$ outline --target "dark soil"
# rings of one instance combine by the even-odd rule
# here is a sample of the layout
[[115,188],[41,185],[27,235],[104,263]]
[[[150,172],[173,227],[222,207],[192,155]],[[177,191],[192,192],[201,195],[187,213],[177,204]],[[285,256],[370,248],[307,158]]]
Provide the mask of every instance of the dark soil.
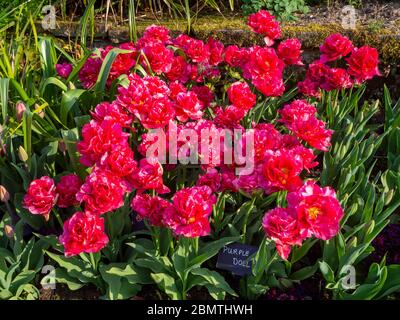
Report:
[[265,296],[260,299],[265,300],[325,300],[329,299],[329,295],[322,295],[323,281],[318,276],[314,276],[314,277],[304,280],[290,288],[289,288],[284,291],[280,289],[276,288],[272,288],[267,292]]
[[371,256],[372,262],[380,263],[386,254],[386,264],[400,264],[400,223],[395,223],[397,224],[392,224],[386,227],[380,235],[374,240],[372,245],[375,247],[375,251]]
[[58,283],[55,290],[47,289],[40,289],[40,300],[99,300],[100,294],[95,287],[91,286],[85,286],[78,290],[74,291],[69,290],[67,286]]

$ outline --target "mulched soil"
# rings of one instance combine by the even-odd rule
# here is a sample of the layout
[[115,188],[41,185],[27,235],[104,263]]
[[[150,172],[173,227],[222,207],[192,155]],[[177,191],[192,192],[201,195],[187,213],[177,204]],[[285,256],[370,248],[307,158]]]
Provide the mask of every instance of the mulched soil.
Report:
[[[400,1],[390,1],[364,0],[362,5],[360,7],[356,7],[356,13],[357,25],[368,26],[372,28],[379,28],[383,27],[388,28],[400,28]],[[349,3],[346,1],[337,1],[328,7],[325,5],[312,6],[309,13],[305,14],[297,14],[298,20],[294,23],[303,25],[311,23],[324,24],[341,23],[343,18],[342,9]]]
[[[387,27],[400,27],[400,1],[374,0],[362,0],[362,5],[355,7],[356,11],[357,23],[363,25],[377,25]],[[296,14],[298,20],[294,22],[296,25],[312,23],[324,24],[341,23],[343,14],[342,9],[348,4],[349,0],[331,0],[329,5],[325,3],[310,6],[310,12],[306,14]],[[72,2],[67,5],[68,17],[76,21],[83,13],[84,8],[78,4]],[[227,8],[222,8],[222,15],[228,18],[240,18],[243,14],[241,9],[238,5],[233,12]],[[142,10],[138,12],[136,19],[140,22],[141,20],[154,19],[155,17],[154,13],[149,10]],[[216,10],[209,8],[205,8],[199,13],[199,17],[204,16],[219,16],[220,14]],[[121,24],[121,18],[118,13],[111,10],[108,17],[115,23]],[[157,12],[157,18],[164,19],[173,18],[173,15],[168,13],[167,9],[161,16],[161,12]],[[105,12],[98,15],[99,19],[105,19]],[[127,23],[127,17],[123,16],[123,23]],[[116,6],[112,7],[116,10]]]

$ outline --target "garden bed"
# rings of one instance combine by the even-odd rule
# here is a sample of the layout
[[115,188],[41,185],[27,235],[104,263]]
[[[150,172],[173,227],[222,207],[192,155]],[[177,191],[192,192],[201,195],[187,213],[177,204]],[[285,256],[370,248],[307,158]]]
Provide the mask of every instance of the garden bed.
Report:
[[[241,15],[201,16],[191,25],[181,20],[160,20],[157,27],[149,16],[138,15],[136,35],[131,25],[110,23],[57,22],[57,28],[47,33],[31,19],[14,20],[16,37],[2,37],[6,54],[0,58],[0,299],[79,300],[118,299],[141,300],[173,299],[178,300],[332,300],[397,299],[400,286],[399,228],[400,188],[400,101],[394,89],[400,46],[396,6],[392,2],[390,15],[368,2],[361,16],[376,13],[373,19],[361,19],[355,30],[344,30],[334,15],[341,6],[325,11],[317,6],[294,22],[280,23],[266,11],[255,12],[245,21]],[[92,2],[82,13],[85,18],[96,11]],[[383,86],[383,78],[392,86]]]

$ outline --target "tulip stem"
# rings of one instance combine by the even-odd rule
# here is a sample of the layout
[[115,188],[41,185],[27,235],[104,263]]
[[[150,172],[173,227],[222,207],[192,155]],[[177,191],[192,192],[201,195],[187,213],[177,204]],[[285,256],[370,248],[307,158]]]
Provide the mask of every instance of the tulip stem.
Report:
[[53,210],[52,210],[62,230],[63,230],[64,224],[58,212],[53,208]]
[[249,208],[246,213],[244,219],[245,219],[244,222],[242,232],[243,236],[242,243],[245,244],[246,242],[247,225],[249,217],[250,214],[254,206],[255,200],[256,200],[256,196],[253,196],[252,200],[249,206]]
[[89,253],[90,259],[93,269],[94,270],[96,271],[97,268],[96,267],[95,258],[94,260],[94,255],[93,253]]
[[193,242],[194,252],[196,256],[198,255],[199,245],[199,237],[195,237],[194,239],[193,237]]
[[171,230],[168,230],[169,239],[170,243],[170,248],[172,254],[174,251],[174,238],[172,233]]
[[114,237],[112,225],[112,218],[110,214],[111,213],[107,213],[105,216],[107,222],[108,232],[111,240],[112,239],[114,238]]

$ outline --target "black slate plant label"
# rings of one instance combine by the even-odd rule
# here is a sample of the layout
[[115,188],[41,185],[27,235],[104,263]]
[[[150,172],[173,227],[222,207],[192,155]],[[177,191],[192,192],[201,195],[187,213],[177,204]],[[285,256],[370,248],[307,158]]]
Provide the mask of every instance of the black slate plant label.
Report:
[[252,256],[258,251],[258,247],[243,244],[239,243],[233,243],[223,247],[220,251],[218,257],[217,264],[217,268],[230,271],[232,274],[240,276],[251,275],[252,271]]
[[132,221],[132,226],[134,231],[139,231],[146,230],[146,226],[143,219],[138,218],[138,217],[137,213],[132,211],[131,213]]

